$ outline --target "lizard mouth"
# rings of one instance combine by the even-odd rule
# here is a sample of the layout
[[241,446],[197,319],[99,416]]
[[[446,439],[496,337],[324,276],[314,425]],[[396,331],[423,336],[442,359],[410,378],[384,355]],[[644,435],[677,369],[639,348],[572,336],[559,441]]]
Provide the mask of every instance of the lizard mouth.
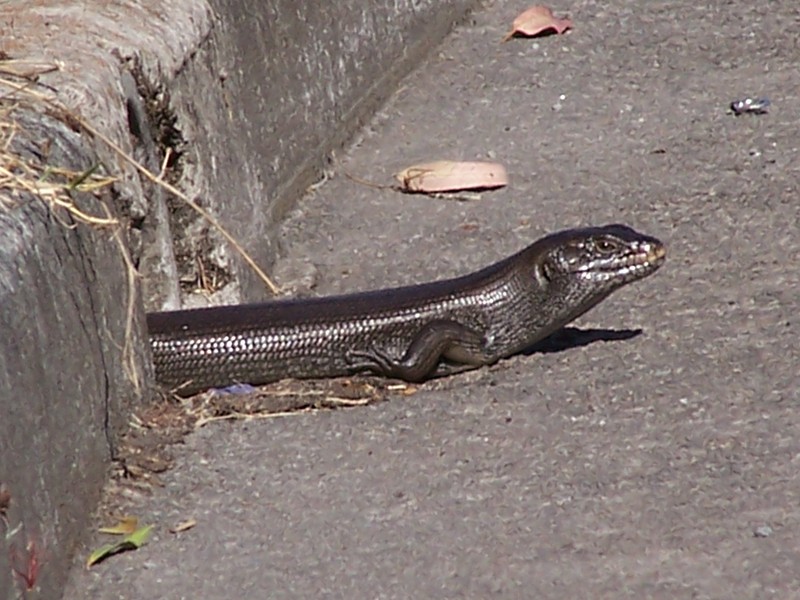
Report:
[[664,262],[666,258],[666,248],[661,244],[647,244],[630,255],[624,258],[621,263],[609,265],[609,271],[619,273],[624,276],[627,275],[643,275],[651,273],[660,267]]
[[642,248],[628,259],[632,266],[651,267],[657,268],[665,261],[666,255],[666,248],[661,244],[648,244],[649,248]]
[[658,244],[647,254],[648,258],[648,261],[655,262],[663,262],[666,256],[666,249],[664,245]]
[[609,260],[599,261],[586,266],[582,271],[583,277],[597,281],[603,281],[617,279],[624,283],[647,276],[657,270],[664,262],[666,258],[666,249],[663,244],[648,242],[631,249],[626,255]]

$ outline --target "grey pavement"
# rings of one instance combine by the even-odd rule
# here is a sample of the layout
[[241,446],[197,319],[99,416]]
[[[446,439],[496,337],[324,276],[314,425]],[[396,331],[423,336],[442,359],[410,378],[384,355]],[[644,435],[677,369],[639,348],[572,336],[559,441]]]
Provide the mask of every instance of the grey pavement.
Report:
[[[154,540],[140,550],[115,557],[88,572],[76,567],[66,598],[800,598],[800,417],[798,319],[800,280],[800,136],[800,24],[794,2],[615,2],[553,5],[557,13],[569,12],[576,26],[568,35],[498,43],[523,3],[493,1],[450,37],[404,84],[333,167],[332,177],[307,196],[284,228],[284,273],[316,273],[314,293],[324,294],[424,281],[466,272],[501,258],[551,230],[621,221],[666,241],[669,261],[659,273],[616,294],[577,323],[579,344],[502,361],[496,366],[424,384],[417,393],[367,407],[307,413],[269,420],[212,424],[189,436],[162,487],[132,499],[126,509],[158,527]],[[434,199],[366,188],[344,177],[342,167],[361,177],[388,183],[390,174],[414,163],[438,158],[498,160],[510,170],[511,185],[471,203]],[[769,115],[735,117],[725,111],[732,99],[763,94],[773,101]],[[175,536],[167,528],[192,517],[195,528]]]

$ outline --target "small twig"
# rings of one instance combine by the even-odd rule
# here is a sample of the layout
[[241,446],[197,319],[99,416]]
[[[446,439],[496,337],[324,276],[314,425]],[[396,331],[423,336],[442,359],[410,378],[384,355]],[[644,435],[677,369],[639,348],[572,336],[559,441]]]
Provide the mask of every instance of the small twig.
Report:
[[[21,59],[5,59],[0,62],[0,72],[5,74],[22,78],[33,83],[37,83],[36,78],[40,75],[50,73],[59,70],[59,66],[51,63],[43,63]],[[29,67],[27,71],[20,69],[15,70],[13,67],[18,65]]]
[[359,177],[351,173],[339,162],[339,167],[347,178],[359,184],[376,189],[382,190],[391,189],[395,189],[396,186],[392,185],[388,185],[375,183]]
[[[117,144],[108,137],[92,126],[84,119],[67,109],[58,102],[50,97],[27,88],[34,82],[29,82],[24,85],[5,79],[0,78],[0,84],[4,84],[14,89],[9,93],[24,92],[61,112],[89,133],[102,141],[120,157],[152,182],[168,191],[188,205],[199,214],[223,236],[262,280],[274,295],[278,295],[280,290],[237,241],[219,222],[214,216],[175,187],[163,179],[163,171],[157,176],[129,155]],[[1,100],[6,96],[0,96]]]
[[165,177],[168,166],[172,153],[172,148],[167,146],[165,153],[161,166],[161,169],[158,176],[158,179],[161,180]]
[[[133,328],[136,305],[136,296],[137,292],[136,279],[139,275],[122,236],[122,227],[114,227],[113,237],[126,265],[127,274],[128,296],[126,315],[124,339],[122,351],[123,361],[123,367],[128,378],[137,394],[141,391],[141,386],[136,365],[136,359],[132,344]],[[110,220],[112,216],[109,208],[104,204],[102,204],[107,216]]]
[[270,413],[263,413],[249,414],[236,412],[225,415],[215,416],[200,418],[194,425],[196,429],[200,429],[207,424],[213,422],[227,420],[245,420],[268,419],[293,416],[313,412],[316,410],[312,407],[307,407],[301,409]]
[[337,397],[329,397],[324,398],[323,403],[330,403],[331,405],[348,407],[359,406],[365,406],[374,401],[375,397],[352,399]]
[[81,117],[73,115],[77,122],[88,132],[102,141],[107,145],[125,161],[132,166],[153,183],[162,187],[183,201],[199,214],[217,230],[236,250],[245,261],[264,282],[274,295],[279,294],[280,290],[235,239],[219,222],[214,216],[175,187],[150,171],[130,156],[112,140],[90,125]]
[[[325,409],[332,409],[338,407],[348,407],[365,406],[375,401],[374,397],[355,399],[344,398],[333,396],[327,396],[318,400],[312,405],[286,411],[271,412],[263,411],[244,412],[240,411],[232,411],[226,414],[203,417],[198,416],[194,426],[198,429],[212,422],[226,420],[236,420],[267,419],[315,412]],[[213,407],[213,402],[202,406],[195,411],[188,411],[193,414],[201,413],[209,409],[209,405]],[[316,394],[299,392],[295,394],[286,394],[300,397],[313,395],[322,396],[322,392]]]

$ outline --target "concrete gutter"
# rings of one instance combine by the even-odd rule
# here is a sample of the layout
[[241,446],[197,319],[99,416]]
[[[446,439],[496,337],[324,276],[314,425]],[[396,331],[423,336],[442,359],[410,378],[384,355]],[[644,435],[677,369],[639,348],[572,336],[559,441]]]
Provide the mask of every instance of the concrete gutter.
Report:
[[[203,287],[215,301],[236,302],[264,297],[264,287],[201,218],[148,181],[104,141],[89,134],[68,116],[73,113],[151,171],[159,171],[169,148],[166,177],[216,215],[261,266],[270,266],[277,250],[274,227],[300,193],[321,176],[329,154],[342,146],[399,81],[476,1],[333,2],[314,9],[279,0],[254,12],[234,0],[159,2],[30,2],[15,0],[1,8],[0,118],[14,132],[7,153],[24,161],[38,177],[54,166],[80,173],[99,163],[99,172],[119,178],[96,193],[66,192],[64,197],[87,214],[119,219],[118,228],[87,223],[77,214],[4,181],[0,193],[0,479],[0,598],[18,596],[25,583],[12,571],[31,571],[40,561],[32,586],[44,598],[59,598],[74,551],[88,525],[113,457],[116,439],[138,403],[147,398],[152,385],[142,317],[144,309],[173,308],[181,304],[181,293]],[[147,285],[136,293],[132,314],[127,303],[131,290],[124,252],[129,253]],[[41,100],[44,96],[66,108],[66,114]],[[19,75],[38,74],[34,82]]]

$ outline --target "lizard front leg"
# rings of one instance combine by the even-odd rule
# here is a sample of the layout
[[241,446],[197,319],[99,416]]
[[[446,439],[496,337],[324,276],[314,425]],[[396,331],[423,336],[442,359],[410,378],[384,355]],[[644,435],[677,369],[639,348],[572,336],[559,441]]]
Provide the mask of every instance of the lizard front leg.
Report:
[[425,324],[416,334],[403,355],[398,359],[375,347],[365,350],[352,350],[348,352],[348,359],[356,371],[367,370],[389,377],[394,377],[409,381],[421,381],[431,376],[436,370],[437,365],[444,359],[461,365],[478,366],[492,362],[494,357],[485,351],[486,341],[482,334],[460,323],[450,320],[436,320]]

